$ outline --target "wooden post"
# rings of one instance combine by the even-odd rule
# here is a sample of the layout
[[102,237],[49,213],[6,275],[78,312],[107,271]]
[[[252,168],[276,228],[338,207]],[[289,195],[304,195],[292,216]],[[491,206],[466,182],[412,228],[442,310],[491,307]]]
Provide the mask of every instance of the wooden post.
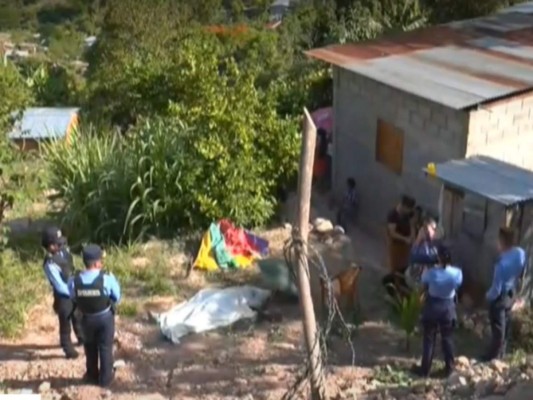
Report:
[[326,400],[321,352],[310,285],[307,244],[309,231],[309,224],[311,201],[314,156],[316,143],[317,130],[307,109],[304,109],[304,126],[299,169],[298,192],[297,232],[302,240],[302,245],[296,246],[298,286],[300,302],[303,315],[303,330],[309,358],[311,379],[311,400]]

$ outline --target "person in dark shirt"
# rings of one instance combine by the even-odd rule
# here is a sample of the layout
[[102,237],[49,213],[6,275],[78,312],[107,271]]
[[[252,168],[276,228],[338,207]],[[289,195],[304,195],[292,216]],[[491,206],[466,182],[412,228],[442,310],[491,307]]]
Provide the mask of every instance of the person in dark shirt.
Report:
[[392,210],[387,214],[387,232],[388,244],[389,268],[391,273],[404,272],[409,264],[409,257],[411,244],[414,239],[411,219],[412,219],[415,200],[407,196],[403,196],[400,203]]
[[414,228],[414,232],[418,232],[423,228],[424,224],[424,214],[423,210],[421,206],[417,206],[414,208],[414,212],[412,220],[412,225]]
[[415,200],[407,196],[403,196],[400,203],[392,210],[387,214],[387,237],[388,253],[389,273],[382,279],[382,283],[390,296],[394,296],[398,293],[405,293],[409,290],[405,278],[404,274],[409,264],[410,247],[414,238],[412,228],[413,209],[415,205]]
[[355,180],[352,178],[348,178],[346,184],[346,191],[343,198],[341,205],[337,214],[337,225],[341,226],[346,233],[348,231],[348,227],[354,220],[357,213],[358,205],[358,197]]

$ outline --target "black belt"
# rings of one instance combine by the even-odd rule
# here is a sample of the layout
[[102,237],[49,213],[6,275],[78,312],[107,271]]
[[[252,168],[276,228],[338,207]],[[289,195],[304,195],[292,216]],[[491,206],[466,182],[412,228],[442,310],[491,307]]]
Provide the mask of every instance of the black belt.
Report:
[[94,317],[103,316],[112,311],[112,309],[113,308],[109,307],[105,309],[97,312],[95,313],[86,313],[82,311],[83,316],[90,317]]
[[67,296],[63,294],[57,293],[59,292],[54,291],[53,293],[54,297],[65,300],[73,300],[69,297],[71,296]]

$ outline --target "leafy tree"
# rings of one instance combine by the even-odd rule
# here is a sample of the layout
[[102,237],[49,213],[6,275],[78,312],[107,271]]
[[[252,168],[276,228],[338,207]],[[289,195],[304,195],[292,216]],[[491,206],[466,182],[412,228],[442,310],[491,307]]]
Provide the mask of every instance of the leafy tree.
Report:
[[[252,225],[264,223],[272,216],[276,202],[274,194],[279,184],[294,176],[297,167],[299,136],[296,121],[292,118],[279,118],[277,111],[278,94],[275,89],[256,85],[264,71],[258,63],[239,63],[233,55],[233,48],[226,46],[214,34],[198,29],[164,52],[161,46],[155,54],[139,45],[134,55],[118,47],[116,53],[106,53],[104,60],[114,58],[113,64],[102,61],[100,70],[89,81],[91,98],[95,105],[93,115],[125,122],[134,126],[111,148],[107,137],[89,139],[92,146],[110,149],[101,159],[89,158],[91,153],[82,140],[70,151],[66,149],[48,154],[54,173],[54,187],[60,191],[69,207],[67,214],[77,224],[88,224],[101,239],[116,240],[132,238],[148,233],[162,233],[179,228],[198,228],[217,218],[228,217],[241,224]],[[106,101],[98,104],[96,99],[105,93]]]
[[424,3],[430,11],[430,21],[433,23],[440,23],[458,20],[469,19],[493,13],[502,8],[522,2],[522,0],[486,0],[482,1],[470,0],[424,0]]
[[59,64],[37,60],[34,62],[27,60],[19,65],[22,73],[26,78],[26,83],[33,93],[35,105],[45,107],[54,107],[75,106],[79,106],[81,88],[83,83],[76,73],[70,68],[65,67]]
[[9,62],[2,62],[0,65],[0,93],[3,93],[0,97],[0,130],[1,134],[0,139],[3,140],[13,121],[12,114],[21,110],[31,103],[32,99],[32,95],[23,78],[13,63]]

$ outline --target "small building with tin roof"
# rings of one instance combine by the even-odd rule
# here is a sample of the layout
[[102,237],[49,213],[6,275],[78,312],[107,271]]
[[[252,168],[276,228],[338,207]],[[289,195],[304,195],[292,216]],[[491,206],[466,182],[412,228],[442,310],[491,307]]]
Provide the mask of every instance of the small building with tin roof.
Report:
[[428,164],[477,155],[484,155],[533,171],[533,23],[533,2],[506,9],[494,15],[432,27],[402,34],[394,37],[353,44],[334,45],[308,51],[307,56],[333,65],[334,88],[333,183],[336,193],[344,190],[345,180],[351,176],[356,179],[360,195],[361,222],[383,222],[387,211],[395,204],[403,193],[412,195],[424,207],[435,210],[438,203],[440,186],[425,178],[420,170]]
[[79,117],[79,108],[27,108],[22,113],[21,117],[17,119],[8,137],[23,151],[37,150],[42,143],[58,140],[68,140],[72,132],[78,127]]

